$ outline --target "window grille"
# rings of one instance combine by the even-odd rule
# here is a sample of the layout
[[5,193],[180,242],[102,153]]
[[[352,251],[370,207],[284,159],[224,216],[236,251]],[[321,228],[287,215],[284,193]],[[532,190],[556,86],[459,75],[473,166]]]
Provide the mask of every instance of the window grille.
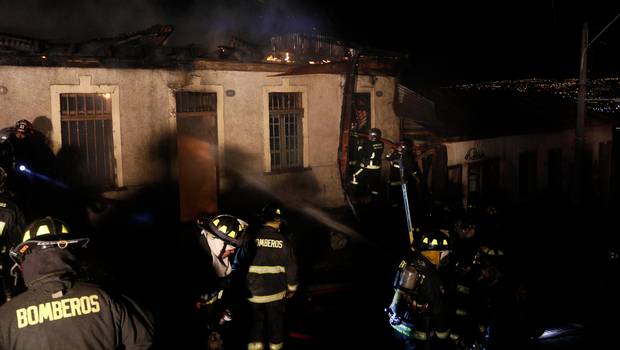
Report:
[[79,162],[75,165],[74,174],[78,175],[79,185],[101,189],[109,189],[116,186],[115,175],[112,130],[112,106],[110,94],[86,93],[72,94],[60,94],[61,124],[62,144],[63,148],[71,151]]
[[216,112],[216,103],[217,95],[213,93],[193,92],[185,91],[176,92],[176,108],[178,113],[205,112]]
[[303,145],[302,124],[303,110],[301,101],[302,93],[269,93],[269,119],[271,166],[272,170],[303,167]]

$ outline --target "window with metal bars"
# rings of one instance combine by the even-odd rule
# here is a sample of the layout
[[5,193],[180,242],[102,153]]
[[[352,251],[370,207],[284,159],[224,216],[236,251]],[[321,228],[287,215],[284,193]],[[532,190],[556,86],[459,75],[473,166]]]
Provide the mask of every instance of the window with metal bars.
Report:
[[292,93],[269,93],[269,130],[270,144],[271,166],[272,170],[296,168],[303,168],[303,150],[302,119],[303,115],[302,98],[302,94],[298,92]]
[[74,174],[77,173],[79,185],[96,188],[101,190],[110,189],[116,187],[113,137],[112,132],[112,106],[110,94],[88,93],[60,94],[60,101],[62,144],[63,148],[71,150],[75,153],[76,160],[79,159],[79,163],[75,165]]
[[185,113],[198,112],[216,112],[216,104],[217,94],[215,93],[194,92],[186,91],[180,91],[176,93],[176,108],[177,112]]

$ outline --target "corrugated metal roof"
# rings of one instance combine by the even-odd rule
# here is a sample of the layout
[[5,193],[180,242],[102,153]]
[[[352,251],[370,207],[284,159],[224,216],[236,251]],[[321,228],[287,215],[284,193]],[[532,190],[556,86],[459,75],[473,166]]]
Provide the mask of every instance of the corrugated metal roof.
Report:
[[447,126],[437,118],[435,107],[435,103],[429,99],[398,83],[395,93],[394,111],[402,120],[401,126],[403,133],[422,137],[427,138],[432,135],[440,135],[446,133]]

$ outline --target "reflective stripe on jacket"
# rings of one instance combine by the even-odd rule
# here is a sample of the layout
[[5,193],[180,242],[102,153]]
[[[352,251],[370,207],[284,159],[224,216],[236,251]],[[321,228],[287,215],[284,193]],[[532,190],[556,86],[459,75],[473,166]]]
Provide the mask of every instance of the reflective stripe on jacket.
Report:
[[295,255],[290,243],[283,234],[268,226],[264,226],[258,233],[254,241],[255,255],[249,267],[247,279],[247,284],[250,294],[249,300],[254,303],[266,303],[281,300],[285,298],[287,291],[294,292],[297,287],[297,265]]

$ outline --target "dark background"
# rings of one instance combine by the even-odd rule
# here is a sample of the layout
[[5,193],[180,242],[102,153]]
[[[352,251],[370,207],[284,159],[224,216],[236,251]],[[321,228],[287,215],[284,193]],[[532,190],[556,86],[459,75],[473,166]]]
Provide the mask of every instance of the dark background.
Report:
[[[406,1],[386,0],[368,3],[344,1],[260,0],[110,0],[89,1],[68,0],[0,0],[0,31],[65,42],[112,36],[143,29],[157,23],[174,25],[175,31],[168,42],[173,46],[193,43],[211,48],[228,43],[232,34],[257,43],[266,43],[271,35],[292,32],[307,32],[325,34],[360,44],[408,54],[410,66],[404,73],[404,79],[411,86],[438,86],[469,82],[536,77],[563,78],[578,76],[582,24],[587,21],[590,28],[590,39],[594,38],[620,11],[613,1],[570,1],[550,0],[528,1]],[[620,74],[620,23],[614,23],[589,50],[590,78]]]

